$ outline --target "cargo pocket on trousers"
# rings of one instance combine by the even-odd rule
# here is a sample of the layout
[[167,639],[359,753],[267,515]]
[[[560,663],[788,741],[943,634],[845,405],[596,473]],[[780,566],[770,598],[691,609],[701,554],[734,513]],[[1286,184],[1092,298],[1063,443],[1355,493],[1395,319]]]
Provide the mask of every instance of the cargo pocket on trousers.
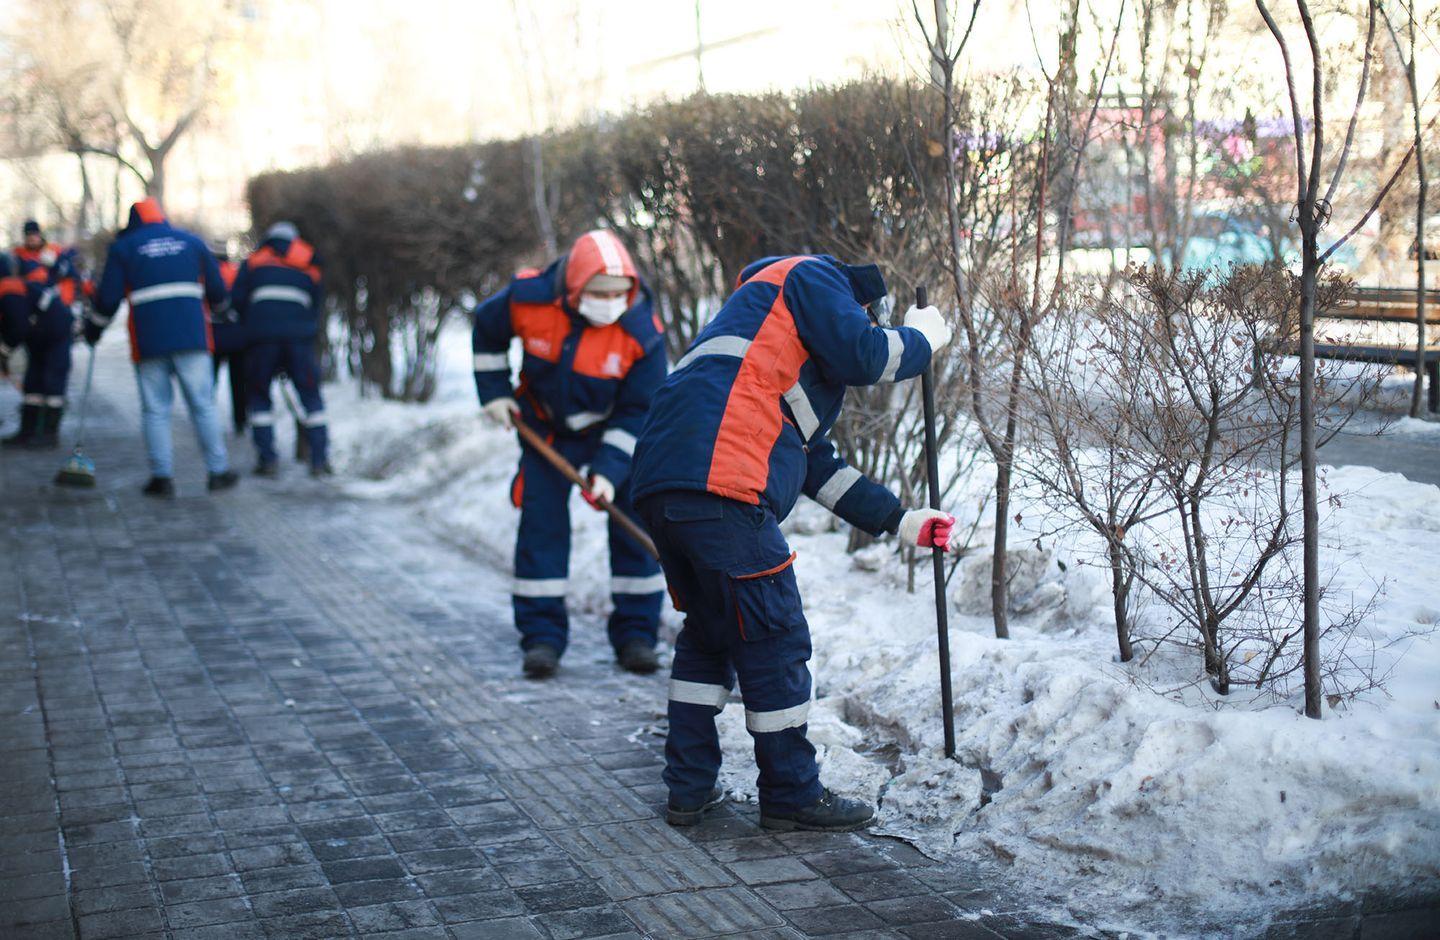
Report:
[[750,642],[772,638],[804,625],[803,611],[793,567],[796,556],[793,552],[780,563],[758,570],[753,566],[734,568],[729,571],[730,585],[741,638]]

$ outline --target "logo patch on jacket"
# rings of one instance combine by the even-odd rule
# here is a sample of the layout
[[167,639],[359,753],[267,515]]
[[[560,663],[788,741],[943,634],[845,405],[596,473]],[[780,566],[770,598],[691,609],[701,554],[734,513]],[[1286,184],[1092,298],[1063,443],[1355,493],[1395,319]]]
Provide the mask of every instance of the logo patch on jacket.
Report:
[[542,357],[549,357],[552,350],[552,345],[550,341],[543,337],[530,336],[525,338],[525,346],[528,351],[535,355]]
[[606,356],[601,370],[606,377],[614,377],[618,378],[623,376],[623,364],[621,355],[617,352],[611,352]]

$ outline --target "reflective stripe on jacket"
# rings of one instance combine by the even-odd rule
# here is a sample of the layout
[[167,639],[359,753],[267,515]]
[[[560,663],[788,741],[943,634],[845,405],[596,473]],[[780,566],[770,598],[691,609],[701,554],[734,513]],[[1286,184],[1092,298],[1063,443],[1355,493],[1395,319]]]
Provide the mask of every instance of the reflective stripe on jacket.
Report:
[[839,415],[846,387],[897,381],[918,375],[929,362],[931,349],[921,333],[909,328],[874,327],[859,300],[877,299],[856,279],[857,270],[824,255],[765,258],[747,268],[736,291],[702,332],[659,391],[635,451],[632,483],[635,500],[666,490],[701,490],[749,504],[766,504],[779,520],[787,516],[802,491],[856,526],[874,534],[893,529],[900,515],[899,500],[884,487],[867,479],[838,456],[826,436]]
[[318,333],[324,306],[324,290],[321,265],[313,247],[302,239],[291,240],[269,239],[242,264],[234,284],[232,302],[244,327],[245,336],[252,342],[311,339]]
[[129,302],[129,330],[134,361],[180,352],[212,349],[208,310],[223,305],[228,294],[216,260],[203,239],[169,224],[155,199],[145,199],[133,205],[128,224],[110,247],[95,299],[97,315],[91,319],[99,326],[109,325],[123,300]]

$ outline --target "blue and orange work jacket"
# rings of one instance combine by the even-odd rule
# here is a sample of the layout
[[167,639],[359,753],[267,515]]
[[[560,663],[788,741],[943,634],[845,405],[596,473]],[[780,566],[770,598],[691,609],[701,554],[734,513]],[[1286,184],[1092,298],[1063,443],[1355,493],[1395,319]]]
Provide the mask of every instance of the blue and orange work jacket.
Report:
[[[522,417],[542,433],[562,437],[599,437],[589,469],[619,485],[628,477],[632,453],[652,397],[667,375],[662,326],[654,314],[651,291],[638,276],[623,249],[618,250],[626,276],[633,277],[628,310],[617,322],[597,328],[576,313],[579,287],[601,269],[583,240],[572,252],[541,271],[522,271],[507,287],[481,304],[475,312],[472,340],[476,387],[482,404],[513,393],[521,407]],[[518,388],[512,392],[508,349],[513,336],[522,339],[523,355]],[[617,244],[605,246],[614,258]]]
[[27,339],[46,343],[69,342],[72,333],[77,300],[83,297],[92,299],[95,285],[82,273],[79,252],[72,247],[46,244],[36,250],[21,245],[14,249],[14,268],[25,287],[30,305],[30,326]]
[[902,512],[897,496],[846,464],[826,437],[841,409],[846,387],[898,381],[919,375],[930,362],[930,345],[919,331],[907,327],[882,328],[872,324],[863,306],[885,296],[883,282],[874,266],[847,266],[826,255],[763,258],[743,270],[737,290],[698,337],[657,394],[634,455],[632,490],[634,499],[669,490],[703,491],[765,508],[784,520],[802,492],[855,526],[874,534],[895,530]]
[[313,339],[318,333],[325,297],[321,267],[314,248],[302,239],[268,239],[242,263],[234,282],[232,301],[249,342],[298,341]]
[[129,302],[129,330],[134,361],[188,351],[211,351],[212,341],[209,310],[222,309],[228,294],[215,256],[200,237],[169,224],[156,200],[148,198],[132,205],[128,222],[109,249],[96,297],[97,312],[91,319],[101,329],[110,323],[123,300]]

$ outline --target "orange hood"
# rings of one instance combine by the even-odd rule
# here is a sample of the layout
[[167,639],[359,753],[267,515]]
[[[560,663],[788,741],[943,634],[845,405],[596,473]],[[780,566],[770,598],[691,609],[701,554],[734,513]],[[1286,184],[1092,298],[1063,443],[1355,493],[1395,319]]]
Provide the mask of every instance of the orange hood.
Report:
[[625,276],[631,279],[631,288],[627,298],[627,305],[634,306],[639,286],[638,274],[630,254],[617,236],[608,230],[594,230],[583,235],[574,243],[565,261],[564,283],[566,300],[572,309],[578,309],[581,291],[595,275]]

